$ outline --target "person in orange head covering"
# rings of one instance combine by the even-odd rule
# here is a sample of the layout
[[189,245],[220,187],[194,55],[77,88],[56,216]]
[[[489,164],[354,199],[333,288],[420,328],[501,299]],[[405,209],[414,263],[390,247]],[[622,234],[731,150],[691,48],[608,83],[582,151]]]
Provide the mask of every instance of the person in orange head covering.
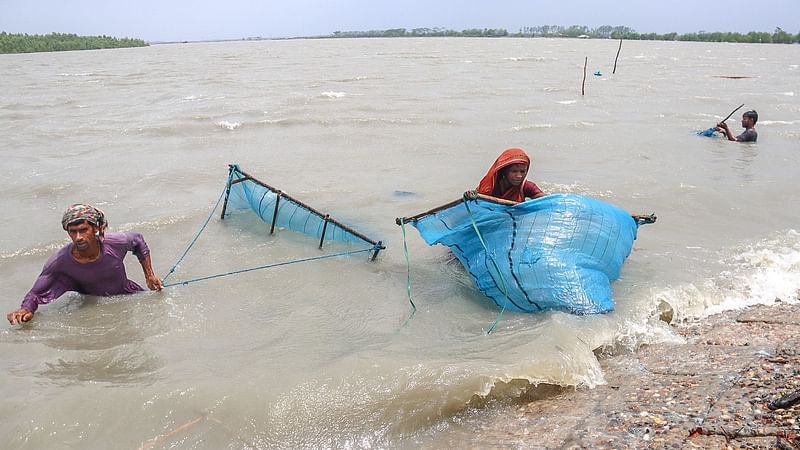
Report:
[[538,198],[546,195],[536,184],[525,179],[531,163],[529,156],[521,148],[510,148],[503,151],[480,182],[477,191],[478,193],[502,199],[518,202],[523,202],[527,198]]

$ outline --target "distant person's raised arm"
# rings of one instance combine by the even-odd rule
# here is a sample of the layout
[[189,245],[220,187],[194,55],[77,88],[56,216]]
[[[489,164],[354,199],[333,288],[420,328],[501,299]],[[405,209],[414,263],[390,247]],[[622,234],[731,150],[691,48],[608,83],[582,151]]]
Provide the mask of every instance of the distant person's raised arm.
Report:
[[716,130],[724,134],[729,141],[735,141],[737,140],[733,135],[727,124],[728,123],[722,122],[718,124],[717,125]]

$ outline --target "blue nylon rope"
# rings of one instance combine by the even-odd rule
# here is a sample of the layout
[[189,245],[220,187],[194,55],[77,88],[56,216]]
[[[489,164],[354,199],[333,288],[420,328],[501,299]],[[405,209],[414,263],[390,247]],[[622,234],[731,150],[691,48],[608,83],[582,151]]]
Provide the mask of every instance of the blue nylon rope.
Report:
[[[171,275],[186,256],[207,226],[225,194],[225,193],[229,186],[233,175],[232,169],[229,173],[226,183],[213,209],[212,209],[204,223],[192,241],[167,274],[162,279],[162,284]],[[164,285],[165,288],[168,285]]]
[[505,280],[494,258],[490,253],[480,232],[475,221],[466,198],[464,198],[464,204],[469,215],[473,229],[474,229],[485,251],[497,273],[500,279],[502,292],[506,298],[506,302],[505,302],[492,325],[487,332],[487,335],[494,331],[494,330],[502,318],[503,313],[509,300],[508,293]]
[[228,272],[207,276],[192,279],[168,284],[164,284],[164,288],[179,285],[187,285],[195,282],[232,275],[258,270],[293,264],[298,263],[324,259],[341,256],[346,256],[359,253],[373,251],[377,248],[375,246],[365,249],[352,251],[306,258],[283,262],[270,264],[244,269]]
[[413,301],[412,296],[411,281],[410,264],[410,260],[408,251],[405,227],[405,222],[401,217],[400,222],[403,238],[403,246],[405,258],[407,266],[407,293],[408,299],[411,305],[412,309],[411,315],[407,318],[401,326],[401,328],[405,326],[415,314],[417,309]]

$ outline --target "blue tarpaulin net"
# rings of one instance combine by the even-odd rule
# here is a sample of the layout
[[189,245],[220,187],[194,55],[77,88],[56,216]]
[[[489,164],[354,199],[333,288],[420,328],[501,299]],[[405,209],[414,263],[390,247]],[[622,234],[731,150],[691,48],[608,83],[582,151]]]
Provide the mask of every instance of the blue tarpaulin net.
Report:
[[[454,203],[448,207],[408,221],[414,225],[428,245],[443,244],[449,247],[470,274],[479,290],[500,307],[513,311],[532,312],[547,310],[560,310],[577,314],[603,313],[614,309],[610,282],[619,278],[622,265],[630,253],[637,235],[638,223],[623,209],[599,200],[575,194],[555,194],[513,205],[500,204],[483,198]],[[485,244],[481,240],[473,225],[473,220]]]

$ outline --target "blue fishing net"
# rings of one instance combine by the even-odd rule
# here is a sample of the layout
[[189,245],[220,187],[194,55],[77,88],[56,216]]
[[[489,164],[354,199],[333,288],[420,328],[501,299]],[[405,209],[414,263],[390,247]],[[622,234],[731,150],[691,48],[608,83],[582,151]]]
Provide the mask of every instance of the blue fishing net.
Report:
[[225,201],[222,210],[222,218],[236,210],[254,211],[264,222],[271,225],[271,234],[277,229],[287,229],[316,238],[315,242],[321,250],[325,241],[331,241],[359,244],[370,244],[367,248],[336,253],[322,254],[304,258],[267,264],[184,280],[163,285],[166,287],[212,279],[280,266],[361,253],[369,251],[373,260],[377,257],[379,251],[385,249],[381,241],[375,241],[285,193],[258,180],[241,170],[238,165],[233,164],[229,166],[229,175],[223,192],[197,235],[163,279],[165,281],[178,267],[187,255],[203,231],[224,197]]
[[[603,313],[614,309],[610,283],[619,277],[622,264],[630,253],[637,234],[638,225],[631,215],[620,208],[593,198],[572,194],[555,194],[513,205],[506,205],[480,199],[461,202],[411,222],[429,245],[443,244],[449,247],[470,274],[479,290],[499,306],[513,311],[534,312],[553,309],[578,314]],[[474,230],[473,221],[480,234]]]
[[[227,206],[228,211],[235,209],[248,209],[253,211],[265,222],[271,225],[274,221],[277,228],[287,229],[302,233],[320,240],[374,245],[376,242],[362,235],[351,228],[332,219],[326,220],[326,215],[292,198],[281,194],[279,199],[278,190],[248,176],[236,165],[232,165],[231,183]],[[277,211],[275,207],[277,201]]]
[[705,130],[697,131],[698,136],[710,137],[715,135],[716,131],[716,129],[712,127]]

